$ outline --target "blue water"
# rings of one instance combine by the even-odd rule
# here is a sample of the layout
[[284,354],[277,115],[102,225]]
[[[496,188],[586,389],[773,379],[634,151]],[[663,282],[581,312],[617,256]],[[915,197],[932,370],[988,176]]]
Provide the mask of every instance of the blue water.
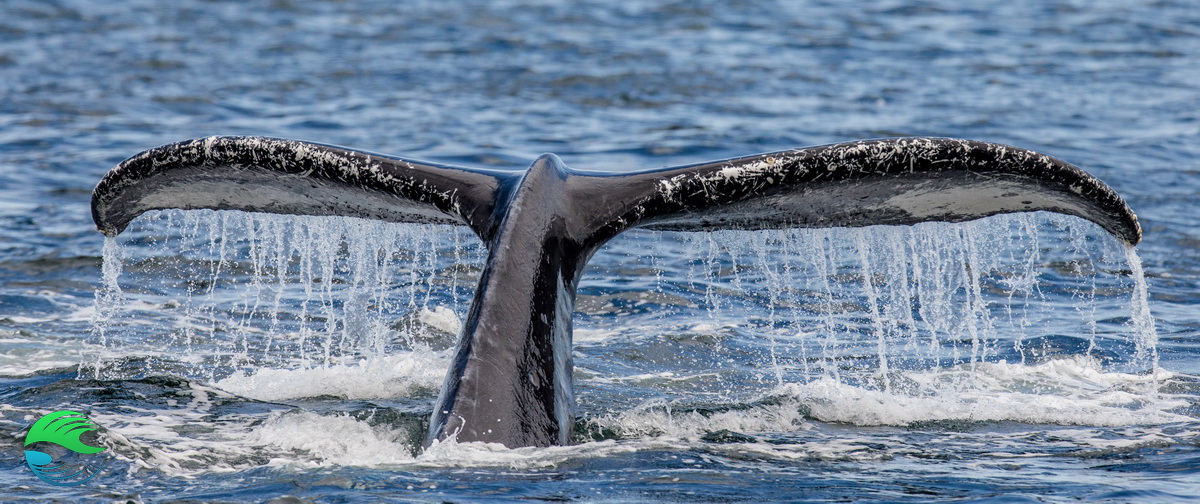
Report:
[[[1200,502],[1200,227],[1196,219],[1200,169],[1200,13],[1189,1],[840,2],[616,1],[114,2],[0,1],[0,349],[0,493],[5,501],[265,501],[289,495],[303,501],[882,502]],[[1127,199],[1146,231],[1136,256],[1144,267],[1152,325],[1140,318],[1138,260],[1083,220],[1040,215],[1005,217],[958,225],[698,235],[634,232],[599,251],[581,285],[576,325],[577,436],[572,447],[510,450],[452,442],[421,453],[418,445],[480,264],[479,244],[455,229],[201,212],[150,214],[111,244],[93,230],[88,207],[91,188],[110,167],[145,148],[209,134],[252,134],[304,139],[459,164],[520,168],[547,150],[578,169],[619,170],[664,166],[852,139],[907,135],[963,137],[1017,145],[1060,157],[1103,179]],[[111,461],[95,479],[70,489],[44,485],[24,464],[22,429],[56,408],[82,411],[103,427]]]

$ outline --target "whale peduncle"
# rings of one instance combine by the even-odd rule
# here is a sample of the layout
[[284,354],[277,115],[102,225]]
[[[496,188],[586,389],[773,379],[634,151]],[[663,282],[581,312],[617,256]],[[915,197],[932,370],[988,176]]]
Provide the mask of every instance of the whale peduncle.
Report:
[[555,155],[543,155],[532,164],[501,206],[508,210],[497,215],[497,230],[488,243],[489,254],[450,369],[432,418],[426,444],[449,437],[462,441],[498,442],[510,447],[566,444],[573,426],[572,347],[572,316],[579,276],[595,247],[588,247],[579,229],[570,229],[569,215],[576,213],[575,199],[568,188],[569,171]]

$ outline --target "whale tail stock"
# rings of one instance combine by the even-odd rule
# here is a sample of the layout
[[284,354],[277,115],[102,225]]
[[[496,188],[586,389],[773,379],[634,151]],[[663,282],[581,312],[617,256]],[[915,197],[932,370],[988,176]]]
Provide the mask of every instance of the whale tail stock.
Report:
[[575,291],[586,262],[597,249],[620,232],[633,227],[688,231],[915,224],[926,221],[965,221],[1007,212],[1048,211],[1077,216],[1094,222],[1131,246],[1141,239],[1136,216],[1110,186],[1058,159],[1015,147],[958,139],[908,138],[859,141],[764,154],[693,165],[623,173],[569,170],[555,155],[542,155],[524,172],[467,168],[416,161],[308,142],[255,137],[209,137],[160,146],[131,157],[109,172],[94,190],[91,209],[98,229],[108,235],[118,234],[139,214],[153,209],[229,209],[286,214],[337,215],[403,222],[459,224],[470,227],[486,245],[489,254],[432,419],[426,444],[443,439],[495,442],[511,447],[567,444],[573,423],[571,333]]

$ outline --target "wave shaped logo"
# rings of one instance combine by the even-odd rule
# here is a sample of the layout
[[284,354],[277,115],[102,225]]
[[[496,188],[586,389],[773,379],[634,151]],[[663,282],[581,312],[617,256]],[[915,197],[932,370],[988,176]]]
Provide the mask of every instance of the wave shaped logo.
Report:
[[93,478],[108,462],[108,456],[96,456],[107,448],[87,444],[81,438],[86,435],[93,439],[101,428],[82,413],[62,410],[53,412],[42,417],[31,426],[25,440],[25,456],[27,464],[37,477],[48,484],[59,486],[71,486],[81,484]]

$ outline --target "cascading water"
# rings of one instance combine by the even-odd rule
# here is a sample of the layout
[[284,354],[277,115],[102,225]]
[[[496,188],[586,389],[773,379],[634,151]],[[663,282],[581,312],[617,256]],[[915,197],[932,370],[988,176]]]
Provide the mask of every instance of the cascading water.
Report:
[[[465,310],[483,257],[464,230],[446,226],[407,226],[340,218],[304,218],[235,212],[171,211],[144,220],[128,241],[144,255],[122,264],[123,247],[113,239],[106,241],[104,283],[97,295],[96,339],[101,345],[122,347],[124,351],[190,365],[184,375],[212,380],[237,372],[263,369],[328,366],[355,359],[385,356],[396,350],[425,345],[448,347],[456,335],[457,313]],[[93,368],[97,376],[129,377],[132,371],[101,362]],[[171,309],[146,318],[142,306]],[[132,370],[134,375],[160,371],[151,368]]]
[[[799,430],[806,418],[864,424],[898,424],[934,420],[1034,420],[1084,424],[1095,412],[1079,405],[1110,404],[1103,414],[1162,415],[1167,406],[1139,413],[1136,398],[1116,405],[1106,394],[1114,388],[1155,387],[1156,339],[1137,256],[1083,220],[1043,214],[1019,214],[960,224],[929,223],[916,226],[702,233],[627,232],[606,246],[592,261],[580,287],[576,323],[576,383],[586,437]],[[271,401],[318,397],[383,399],[410,396],[430,403],[440,383],[482,263],[484,249],[467,230],[446,226],[400,225],[341,218],[306,218],[232,212],[170,211],[136,221],[121,245],[110,238],[104,249],[104,283],[97,295],[96,343],[137,359],[101,360],[83,372],[108,379],[175,373],[239,395]],[[1054,416],[1063,399],[1081,412]]]

